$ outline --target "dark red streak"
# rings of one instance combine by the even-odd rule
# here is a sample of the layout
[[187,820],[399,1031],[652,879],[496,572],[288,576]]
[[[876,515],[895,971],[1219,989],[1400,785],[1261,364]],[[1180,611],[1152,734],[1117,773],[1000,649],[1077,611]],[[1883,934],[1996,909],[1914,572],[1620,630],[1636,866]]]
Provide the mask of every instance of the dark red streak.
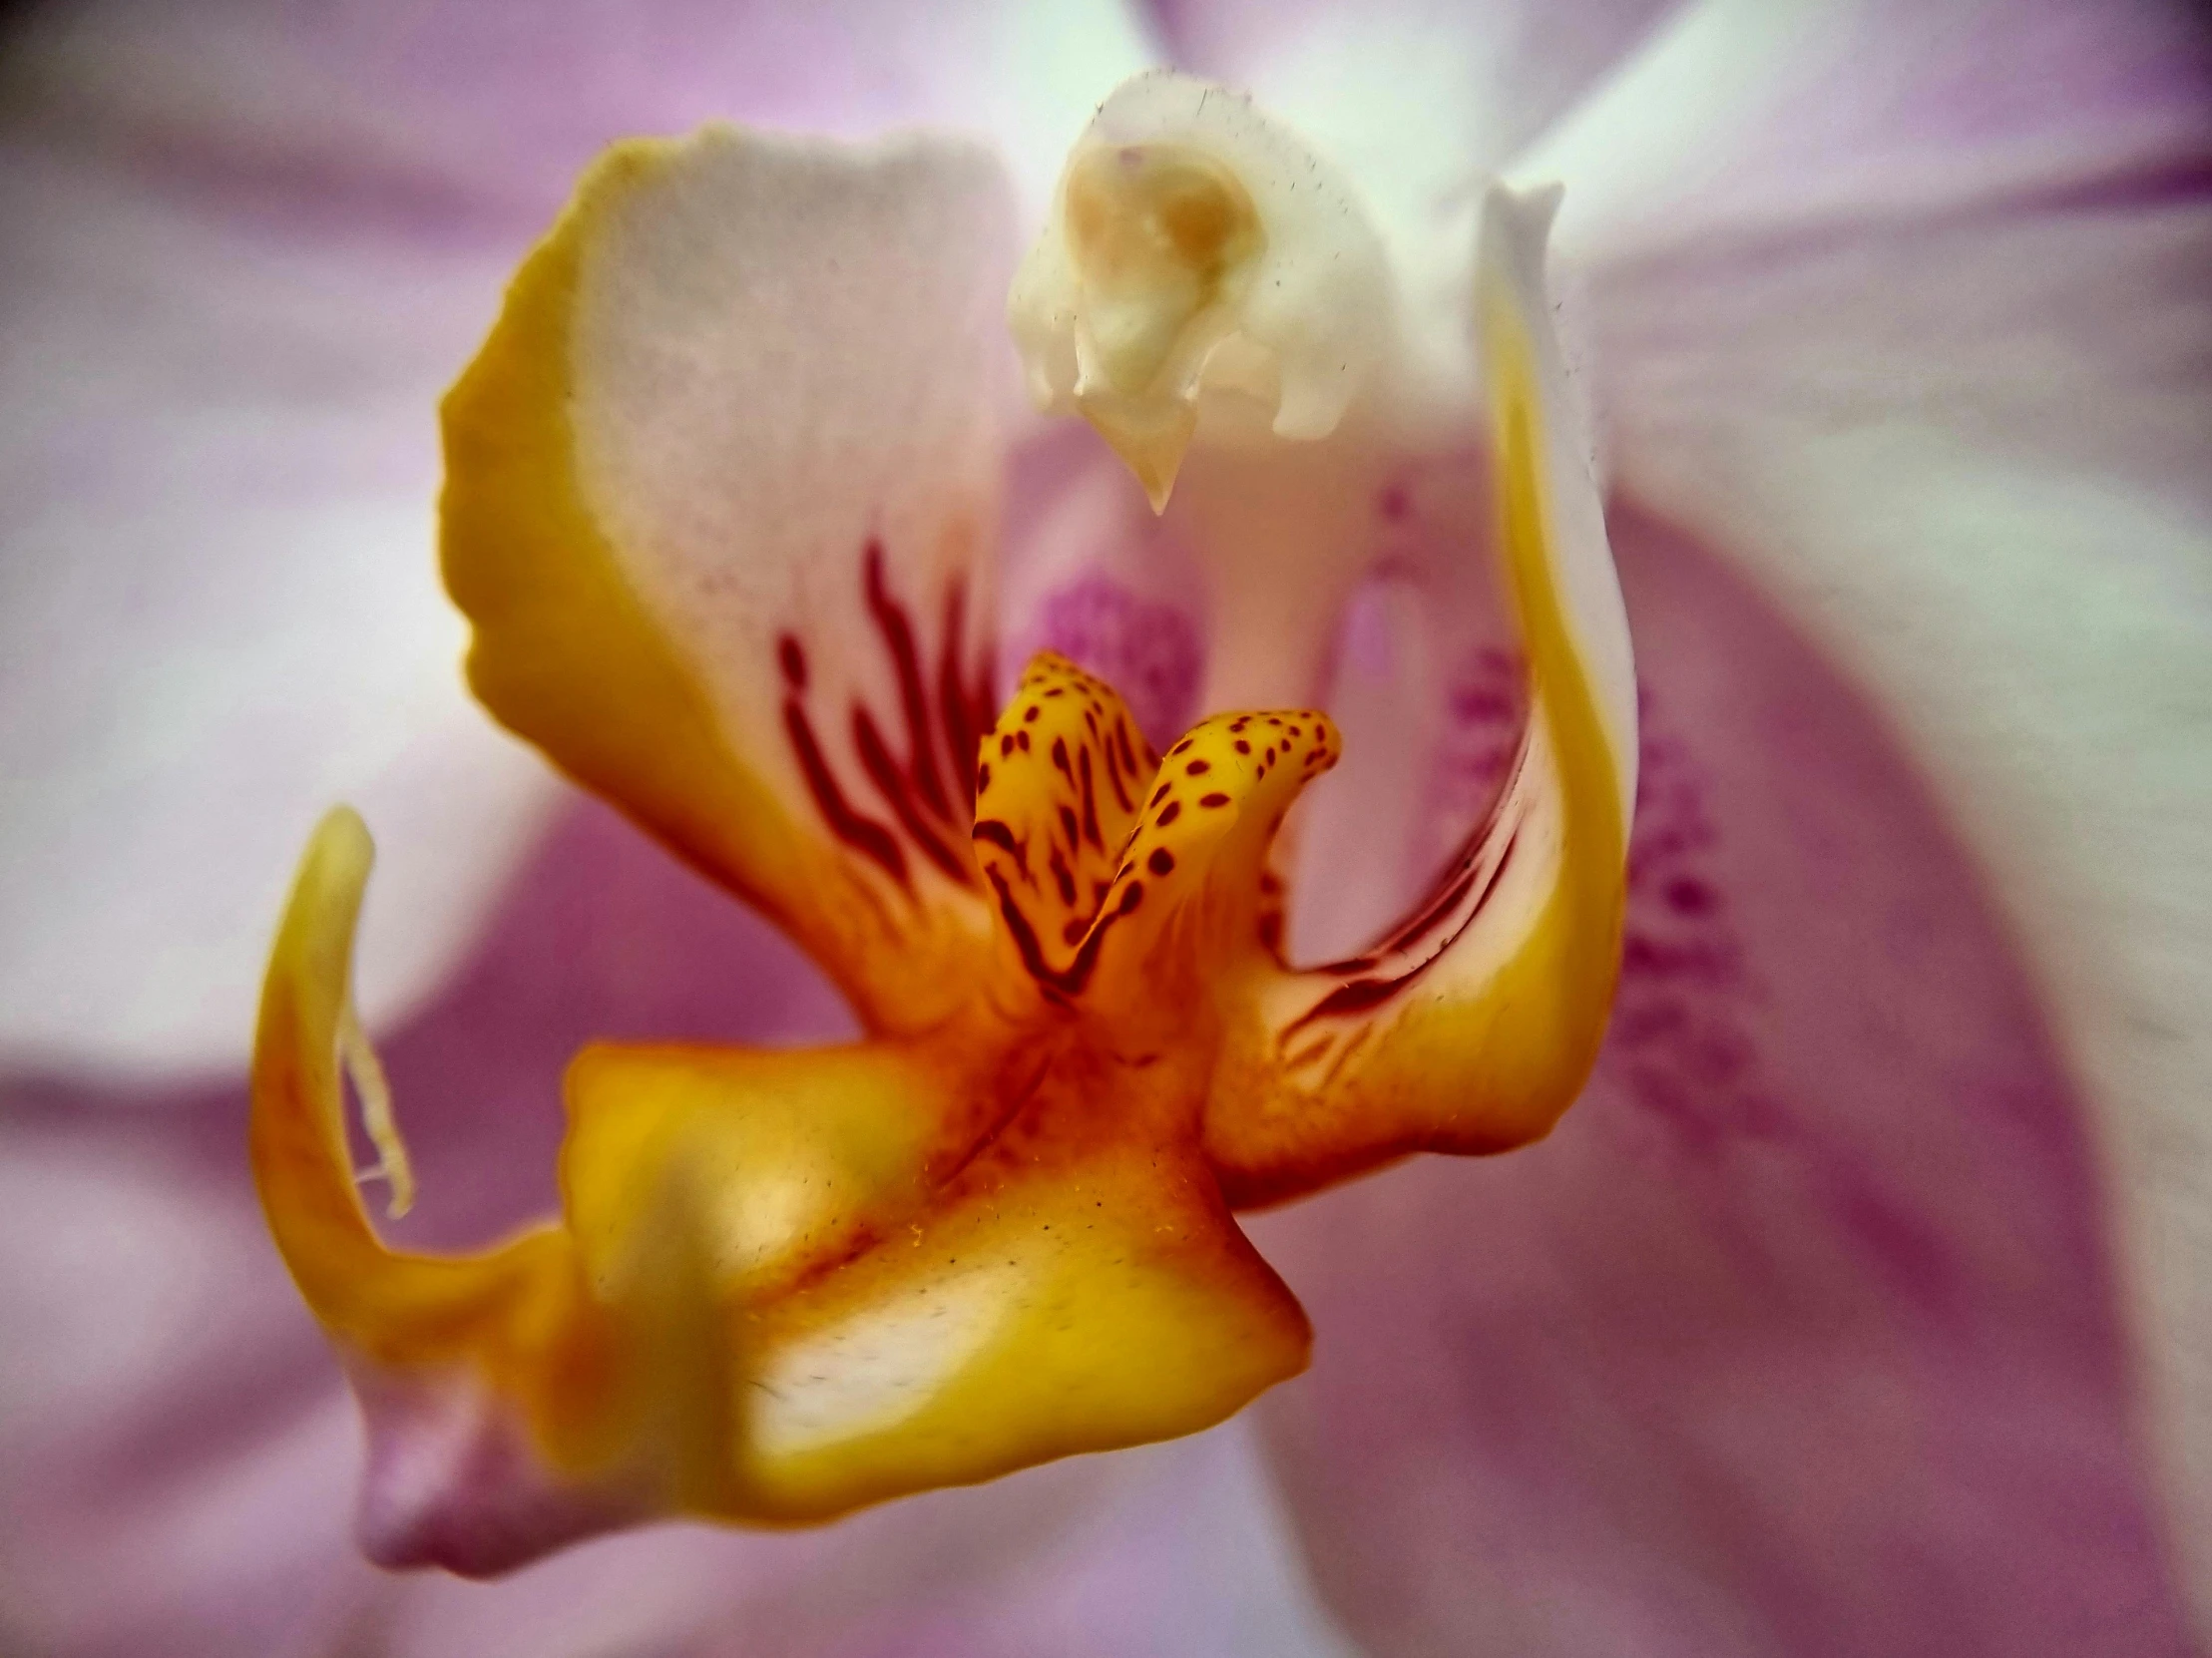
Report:
[[[1360,956],[1313,970],[1325,973],[1365,972],[1413,943],[1434,928],[1460,901],[1489,841],[1497,834],[1507,810],[1516,804],[1517,793],[1528,752],[1528,738],[1526,734],[1506,784],[1486,814],[1462,842],[1458,855],[1447,865],[1412,916],[1396,925],[1381,941]],[[1494,870],[1491,878],[1494,884],[1499,870]]]
[[953,817],[936,759],[932,725],[911,626],[904,607],[887,596],[883,576],[883,550],[880,540],[870,540],[865,553],[865,584],[867,605],[890,653],[897,676],[910,749],[909,766],[915,789],[940,820],[951,824]]
[[973,838],[986,841],[1000,848],[1021,862],[1022,858],[1021,845],[1010,826],[1002,821],[994,819],[978,819],[973,830]]
[[[974,762],[987,722],[974,720],[969,697],[961,683],[960,661],[965,616],[965,586],[956,582],[947,596],[943,652],[939,676],[940,716],[946,736],[950,762],[957,772]],[[973,793],[966,804],[973,808]]]
[[1079,752],[1083,828],[1084,838],[1100,851],[1105,851],[1096,808],[1091,751],[1087,745]]
[[1321,1018],[1363,1012],[1385,1003],[1415,983],[1447,955],[1476,919],[1509,863],[1516,841],[1511,839],[1476,904],[1431,955],[1407,972],[1389,979],[1359,978],[1337,988],[1281,1032],[1285,1039],[1309,1023]]
[[909,882],[904,857],[897,840],[887,828],[855,811],[846,801],[837,782],[829,770],[804,711],[795,699],[787,699],[783,707],[787,732],[819,811],[836,837],[877,862],[904,886]]
[[911,840],[949,878],[962,886],[973,885],[967,868],[921,816],[907,788],[905,779],[885,746],[866,708],[856,704],[853,711],[853,736],[861,764]]
[[[1080,995],[1096,969],[1098,958],[1106,934],[1115,920],[1136,906],[1126,895],[1120,908],[1098,919],[1068,970],[1055,971],[1046,964],[1038,938],[1028,919],[995,869],[985,871],[1000,901],[1000,911],[1027,971],[1047,991],[1068,999]],[[1141,891],[1137,891],[1137,902],[1141,902]]]
[[1107,778],[1121,812],[1126,815],[1134,809],[1123,783],[1123,768],[1114,741],[1107,739],[1101,744],[1106,759]]

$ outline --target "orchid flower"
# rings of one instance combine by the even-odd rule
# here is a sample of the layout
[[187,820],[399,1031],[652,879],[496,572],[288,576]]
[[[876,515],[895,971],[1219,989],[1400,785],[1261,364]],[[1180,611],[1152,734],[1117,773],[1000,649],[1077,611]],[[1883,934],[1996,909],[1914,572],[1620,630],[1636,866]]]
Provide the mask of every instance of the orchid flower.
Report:
[[[1311,1333],[1293,1297],[1234,1226],[1229,1209],[1301,1196],[1417,1149],[1500,1151],[1543,1135],[1580,1089],[1602,1032],[1617,960],[1636,725],[1624,617],[1541,282],[1543,232],[1556,199],[1491,194],[1473,302],[1493,385],[1499,536],[1527,656],[1533,713],[1510,783],[1419,905],[1354,958],[1303,970],[1286,962],[1271,848],[1299,794],[1338,760],[1338,734],[1315,707],[1212,713],[1157,756],[1113,687],[1048,650],[1033,659],[995,720],[985,622],[993,586],[992,334],[1007,191],[987,157],[926,142],[855,154],[725,130],[611,152],[516,279],[493,335],[445,403],[444,573],[475,628],[469,678],[492,711],[695,865],[775,918],[850,997],[869,1039],[805,1051],[599,1043],[569,1071],[561,1221],[466,1257],[392,1251],[356,1196],[340,1069],[351,1076],[396,1214],[412,1197],[404,1140],[345,984],[371,853],[358,816],[334,811],[311,842],[273,952],[253,1068],[252,1164],[273,1237],[352,1376],[370,1423],[364,1546],[379,1562],[501,1571],[579,1533],[664,1510],[773,1523],[828,1519],[880,1499],[1209,1427],[1305,1364]],[[1112,94],[1081,141],[1010,306],[1044,397],[1083,405],[1163,505],[1207,397],[1273,403],[1264,444],[1329,440],[1374,371],[1385,264],[1352,200],[1291,137],[1224,89],[1155,72]]]
[[[1177,7],[1147,18],[869,17],[476,8],[300,14],[231,7],[50,10],[9,65],[11,518],[8,753],[5,1383],[0,1643],[59,1652],[1465,1652],[2185,1651],[2206,1574],[2200,1051],[2203,650],[2204,56],[2180,12],[2031,0],[1935,6],[1477,9]],[[1032,393],[1099,426],[980,414],[964,478],[1005,511],[964,556],[1002,576],[966,602],[972,683],[995,610],[1003,688],[1050,648],[1123,694],[1134,752],[1222,710],[1323,706],[1343,749],[1278,843],[1291,962],[1349,957],[1448,864],[1512,771],[1527,667],[1482,581],[1496,536],[1472,300],[1485,175],[1566,185],[1548,263],[1569,388],[1588,400],[1642,682],[1619,1004],[1587,1090],[1545,1143],[1498,1159],[1429,1159],[1241,1223],[1314,1320],[1312,1368],[1215,1432],[900,1500],[788,1536],[680,1525],[587,1542],[490,1586],[364,1569],[345,1531],[360,1429],[237,1170],[241,1046],[285,852],[333,795],[359,799],[384,848],[363,912],[357,993],[422,1173],[418,1211],[379,1228],[411,1255],[460,1255],[550,1206],[559,1072],[579,1038],[831,1043],[854,1033],[794,951],[597,808],[569,804],[459,693],[461,626],[425,566],[437,393],[489,325],[501,278],[601,143],[720,119],[863,139],[890,125],[981,132],[1015,181],[966,198],[1003,261],[931,362],[995,350],[1019,241],[1050,222],[1094,105],[1126,73],[1166,60],[1251,94],[1258,121],[1330,169],[1380,244],[1388,303],[1347,315],[1387,341],[1326,433],[1280,421],[1282,334],[1206,356],[1190,403],[1143,406],[1031,343]],[[909,766],[903,699],[864,583],[880,537],[887,603],[934,643],[946,614],[901,584],[915,543],[874,523],[842,538],[847,583],[817,597],[865,623],[805,652],[804,713],[848,801],[900,838],[825,662],[851,665],[890,760]],[[399,1399],[406,1365],[383,1371],[382,1517],[451,1515],[454,1493],[522,1490],[496,1396]],[[649,1455],[598,1489],[607,1521],[684,1497]],[[753,662],[771,727],[792,691],[773,635],[702,659]],[[608,1303],[652,1344],[685,1330],[654,1296]],[[350,881],[365,850],[340,827],[318,844]],[[339,968],[311,979],[340,1034]]]

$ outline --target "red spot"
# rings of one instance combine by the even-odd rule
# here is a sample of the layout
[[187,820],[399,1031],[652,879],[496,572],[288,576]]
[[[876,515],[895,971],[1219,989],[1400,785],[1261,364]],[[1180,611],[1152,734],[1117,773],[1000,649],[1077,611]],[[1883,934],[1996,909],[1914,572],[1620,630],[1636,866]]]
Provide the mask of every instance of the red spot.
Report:
[[1210,770],[1210,762],[1201,758],[1189,762],[1185,768],[1186,774],[1193,776],[1203,775]]
[[1041,704],[1032,704],[1024,713],[1024,723],[1033,723],[1041,716]]
[[1718,899],[1711,887],[1691,877],[1679,877],[1669,882],[1664,890],[1663,896],[1668,908],[1678,914],[1689,916],[1705,915],[1717,907]]
[[1154,849],[1147,861],[1147,868],[1152,875],[1162,877],[1171,873],[1175,866],[1175,861],[1171,852],[1164,847]]
[[1032,747],[1028,731],[1025,729],[1015,732],[1015,739],[1018,747],[1025,752],[1029,752]]
[[1213,792],[1200,797],[1199,806],[1207,808],[1216,808],[1230,804],[1230,797],[1227,793]]
[[1247,740],[1239,738],[1234,743],[1235,752],[1248,756],[1251,752],[1251,746]]
[[794,635],[787,632],[779,636],[778,655],[782,671],[792,689],[804,691],[807,681],[807,666],[804,651]]
[[1180,813],[1181,805],[1179,801],[1171,801],[1158,815],[1155,821],[1156,826],[1164,827],[1174,822]]

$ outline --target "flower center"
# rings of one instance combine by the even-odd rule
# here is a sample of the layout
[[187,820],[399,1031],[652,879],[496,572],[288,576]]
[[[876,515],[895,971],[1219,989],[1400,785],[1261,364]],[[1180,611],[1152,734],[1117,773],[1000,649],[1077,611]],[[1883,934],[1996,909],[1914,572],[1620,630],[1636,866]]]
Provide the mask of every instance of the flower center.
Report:
[[1151,391],[1198,322],[1240,286],[1265,240],[1256,209],[1242,184],[1225,164],[1185,145],[1153,144],[1094,148],[1072,161],[1066,184],[1065,206],[1070,246],[1085,293],[1098,366],[1112,391],[1132,397]]
[[1105,103],[1071,154],[1053,210],[1011,286],[1008,315],[1038,407],[1086,417],[1128,465],[1156,510],[1163,509],[1206,406],[1207,442],[1242,448],[1318,440],[1332,433],[1392,347],[1394,300],[1388,262],[1348,181],[1244,98],[1188,77],[1158,71],[1129,82]]

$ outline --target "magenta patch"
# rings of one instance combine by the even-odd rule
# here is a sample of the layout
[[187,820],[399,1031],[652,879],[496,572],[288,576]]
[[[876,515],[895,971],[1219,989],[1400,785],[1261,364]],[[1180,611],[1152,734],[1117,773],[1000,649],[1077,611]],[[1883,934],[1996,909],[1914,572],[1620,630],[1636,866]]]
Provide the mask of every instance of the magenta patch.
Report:
[[[1193,718],[1203,662],[1203,641],[1197,623],[1178,608],[1139,597],[1108,577],[1092,574],[1052,593],[1039,608],[1035,623],[1021,644],[1024,660],[1038,649],[1055,649],[1111,684],[1120,694],[1146,737],[1161,749],[1186,729]],[[1008,664],[1018,672],[1020,661]]]

